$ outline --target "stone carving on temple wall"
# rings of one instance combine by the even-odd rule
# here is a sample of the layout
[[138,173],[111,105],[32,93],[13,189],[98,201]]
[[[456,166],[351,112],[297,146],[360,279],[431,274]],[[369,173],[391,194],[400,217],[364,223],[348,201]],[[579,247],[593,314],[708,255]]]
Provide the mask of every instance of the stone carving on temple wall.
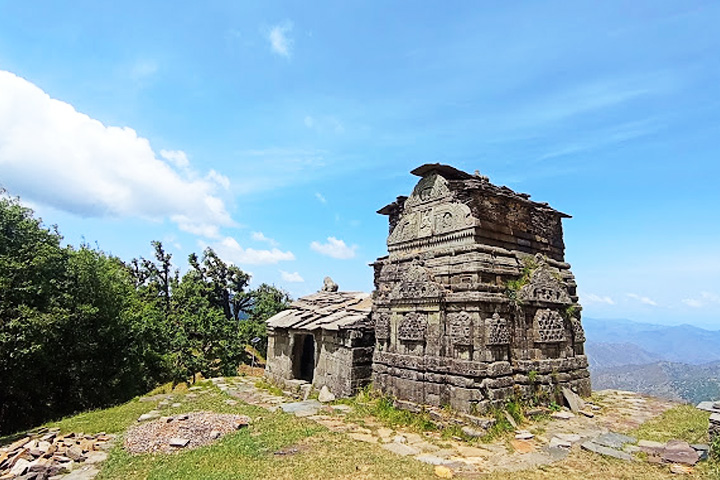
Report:
[[383,312],[375,315],[375,335],[376,339],[381,340],[386,340],[390,338],[390,316],[387,312]]
[[434,209],[434,234],[440,234],[465,228],[473,225],[473,218],[469,207],[463,204],[457,203],[452,203],[439,206]]
[[581,323],[579,319],[572,317],[571,320],[571,324],[572,326],[574,343],[584,343],[586,340],[585,333]]
[[534,319],[535,338],[537,343],[556,343],[565,341],[565,332],[563,318],[557,311],[549,309],[541,309],[536,312]]
[[571,300],[565,285],[554,276],[547,265],[543,263],[535,269],[531,275],[529,283],[523,286],[519,291],[517,297],[522,302],[538,302],[560,304],[570,304]]
[[408,269],[402,280],[394,287],[390,295],[390,299],[395,300],[400,300],[415,299],[420,300],[430,298],[438,298],[442,296],[444,292],[443,287],[433,280],[427,269],[417,264],[413,264]]
[[423,210],[412,212],[406,212],[402,217],[388,238],[388,245],[412,241],[464,229],[472,226],[476,223],[469,207],[461,203],[445,203]]
[[507,320],[500,317],[499,313],[494,313],[492,317],[486,320],[487,338],[486,344],[490,346],[495,345],[506,345],[510,344],[510,332]]
[[388,244],[397,243],[416,239],[418,235],[418,214],[415,213],[411,214],[405,214],[388,238]]
[[447,182],[444,178],[436,174],[434,174],[423,178],[416,186],[413,192],[404,204],[406,209],[434,200],[449,196],[450,192]]
[[456,313],[448,313],[447,318],[449,325],[449,330],[451,341],[454,345],[461,345],[465,346],[473,344],[472,329],[472,317],[466,312],[458,312]]
[[427,315],[419,312],[411,312],[404,315],[400,323],[398,330],[398,336],[399,340],[410,341],[424,341],[427,327]]
[[426,210],[419,213],[420,217],[420,224],[418,232],[418,236],[419,238],[431,236],[433,234],[432,221],[432,210]]

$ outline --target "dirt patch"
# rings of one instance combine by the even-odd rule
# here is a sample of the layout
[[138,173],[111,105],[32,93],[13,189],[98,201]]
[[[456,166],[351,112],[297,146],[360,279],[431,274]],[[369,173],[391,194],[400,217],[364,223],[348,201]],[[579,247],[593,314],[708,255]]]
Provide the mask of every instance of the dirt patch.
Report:
[[226,434],[248,425],[250,421],[249,417],[243,415],[219,414],[208,412],[197,412],[193,413],[164,418],[132,427],[128,431],[125,437],[124,446],[128,451],[135,454],[160,452],[170,453],[180,450],[191,449],[212,443]]

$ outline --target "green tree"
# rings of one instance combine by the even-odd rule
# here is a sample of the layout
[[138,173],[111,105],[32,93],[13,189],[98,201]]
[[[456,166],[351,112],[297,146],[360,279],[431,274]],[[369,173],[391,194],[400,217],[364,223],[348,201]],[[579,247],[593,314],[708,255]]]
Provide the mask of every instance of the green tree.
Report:
[[174,338],[173,351],[176,379],[193,378],[196,372],[202,373],[205,377],[234,374],[244,357],[244,345],[238,338],[239,331],[238,324],[251,298],[245,291],[250,279],[249,275],[236,266],[225,263],[211,248],[206,248],[200,260],[195,253],[190,255],[188,261],[191,268],[182,278],[173,292],[173,313],[174,323],[177,327]]
[[[0,386],[0,431],[7,431],[30,421],[39,415],[43,403],[48,401],[49,396],[43,387],[51,372],[42,370],[52,365],[48,361],[54,353],[45,340],[58,320],[68,315],[62,304],[64,291],[69,280],[66,269],[68,252],[59,245],[62,239],[55,227],[47,228],[43,227],[40,220],[34,218],[32,210],[21,205],[18,199],[0,194],[0,259]],[[28,407],[20,409],[23,404]]]
[[[239,329],[239,341],[246,345],[251,344],[262,356],[267,356],[267,327],[266,323],[267,319],[288,308],[292,300],[289,294],[285,290],[263,283],[249,293],[250,300],[248,308],[248,315],[246,319],[240,322]],[[260,339],[256,342],[251,341],[256,338]]]
[[11,432],[51,418],[126,400],[142,392],[166,376],[167,370],[163,368],[163,355],[154,344],[156,331],[149,329],[146,315],[132,277],[119,259],[84,245],[77,249],[61,246],[62,238],[55,227],[48,228],[15,198],[0,195],[0,432]]

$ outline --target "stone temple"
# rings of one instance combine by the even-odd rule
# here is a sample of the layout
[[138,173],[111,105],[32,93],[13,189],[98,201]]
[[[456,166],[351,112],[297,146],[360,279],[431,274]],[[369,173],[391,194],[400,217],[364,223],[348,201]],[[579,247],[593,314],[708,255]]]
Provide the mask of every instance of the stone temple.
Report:
[[[569,388],[584,396],[590,395],[590,381],[575,280],[564,258],[562,219],[570,216],[504,187],[495,186],[478,173],[472,175],[444,164],[426,164],[411,172],[421,178],[409,197],[401,196],[377,212],[389,216],[388,254],[373,263],[375,290],[372,297],[370,322],[374,327],[372,378],[374,387],[398,399],[419,405],[446,406],[465,413],[483,412],[516,396],[548,402],[559,399],[561,388]],[[288,346],[281,352],[271,345],[291,342],[293,333],[278,337],[278,316],[289,315],[284,311],[269,320],[270,342],[267,370],[274,379],[295,379],[290,364],[301,362]],[[359,322],[343,334],[368,341],[367,322]],[[318,389],[325,385],[337,395],[349,395],[348,390],[314,376],[311,383]],[[367,363],[367,355],[347,355],[338,361],[348,373],[355,368],[354,358]],[[326,320],[316,318],[314,340],[322,352],[325,335],[319,327]],[[349,382],[351,389],[369,382],[369,378]],[[312,368],[317,368],[322,355],[314,355]],[[329,292],[340,297],[348,292]],[[315,317],[324,315],[314,307]]]

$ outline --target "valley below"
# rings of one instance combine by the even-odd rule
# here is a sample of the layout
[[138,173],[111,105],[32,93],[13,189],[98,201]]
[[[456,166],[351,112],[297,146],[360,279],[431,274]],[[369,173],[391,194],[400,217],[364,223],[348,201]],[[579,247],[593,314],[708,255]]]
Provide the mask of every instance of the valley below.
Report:
[[602,320],[589,318],[584,320],[587,336],[586,351],[589,360],[593,390],[616,389],[633,391],[672,400],[696,404],[703,400],[720,399],[720,331],[706,330],[689,325],[667,326],[632,322],[627,320]]

